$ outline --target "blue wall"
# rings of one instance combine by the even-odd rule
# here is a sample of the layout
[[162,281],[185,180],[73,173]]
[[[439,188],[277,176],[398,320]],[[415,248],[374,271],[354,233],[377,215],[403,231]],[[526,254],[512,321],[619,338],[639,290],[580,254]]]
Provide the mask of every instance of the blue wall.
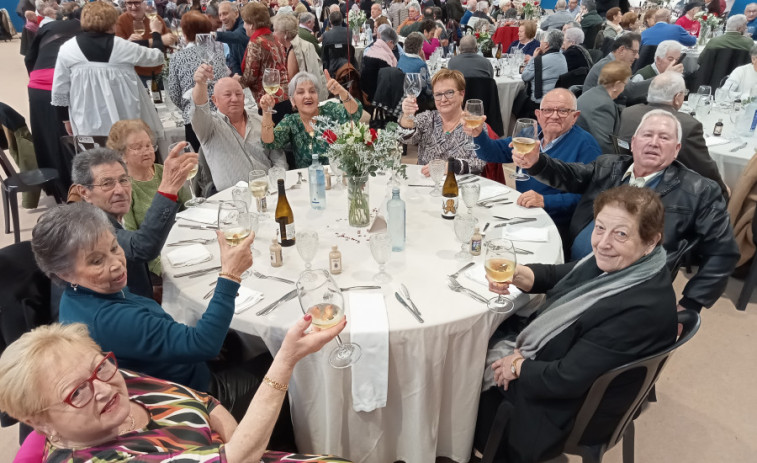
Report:
[[17,31],[19,33],[24,26],[25,20],[20,17],[16,14],[16,9],[18,4],[18,0],[0,0],[0,8],[5,8],[8,12],[12,22]]

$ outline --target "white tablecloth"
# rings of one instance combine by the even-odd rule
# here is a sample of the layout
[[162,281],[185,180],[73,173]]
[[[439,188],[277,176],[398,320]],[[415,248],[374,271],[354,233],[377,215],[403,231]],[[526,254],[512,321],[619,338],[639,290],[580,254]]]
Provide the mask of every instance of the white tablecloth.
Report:
[[502,120],[505,133],[499,135],[505,137],[510,136],[510,121],[513,103],[517,95],[521,89],[525,88],[525,84],[520,76],[510,77],[501,76],[494,79],[497,85]]
[[[290,386],[290,399],[297,441],[300,451],[337,454],[358,462],[389,463],[398,460],[416,463],[434,463],[436,456],[446,456],[463,463],[470,455],[488,338],[506,316],[490,313],[482,303],[448,289],[446,276],[464,265],[453,256],[461,247],[454,234],[453,223],[440,217],[441,199],[429,196],[429,188],[406,185],[432,182],[422,177],[417,166],[407,166],[411,178],[402,188],[401,195],[407,203],[407,246],[405,252],[393,253],[386,269],[394,279],[383,287],[389,323],[389,367],[387,407],[370,412],[353,412],[351,391],[351,369],[338,370],[329,366],[326,356],[334,344],[298,363]],[[372,278],[379,268],[370,255],[365,229],[350,228],[347,222],[346,190],[327,190],[327,210],[314,212],[309,206],[307,184],[286,193],[294,211],[296,230],[316,229],[321,239],[313,266],[326,268],[331,245],[338,245],[342,253],[344,271],[335,278],[340,286],[374,284]],[[265,293],[265,299],[250,310],[235,316],[231,324],[234,329],[261,337],[272,353],[278,352],[286,330],[302,314],[296,298],[263,318],[254,313],[292,289],[292,285],[250,277],[242,283]],[[192,268],[173,269],[165,265],[163,307],[178,320],[194,325],[208,304],[202,298],[216,277],[215,273],[196,279],[175,279],[172,275]],[[550,241],[544,243],[524,242],[516,244],[535,253],[517,256],[520,262],[561,263],[563,258],[560,238],[553,223],[542,209],[525,209],[512,204],[489,209],[475,208],[482,227],[487,220],[496,225],[492,215],[536,217],[537,221],[523,225],[547,228]],[[294,247],[283,248],[284,267],[271,268],[267,252],[277,226],[271,217],[260,225],[255,247],[264,253],[255,259],[254,268],[262,273],[296,279],[305,266]],[[404,281],[426,320],[421,325],[395,300],[394,293]],[[370,181],[370,204],[377,211],[385,197],[386,177],[378,177]],[[198,236],[212,237],[214,232],[175,227],[167,242]],[[462,275],[459,282],[487,297],[494,295]],[[209,245],[215,259],[198,267],[219,263],[217,245]],[[503,192],[508,187],[483,179],[479,182],[494,185]],[[291,185],[297,176],[290,170],[286,184]],[[529,301],[525,295],[515,301],[521,307]],[[489,227],[489,238],[504,230]],[[484,254],[474,258],[477,265],[483,265]],[[342,339],[350,339],[348,323]],[[217,196],[223,199],[231,196],[227,190]],[[269,204],[275,208],[275,197],[269,196]],[[519,193],[508,189],[513,201]],[[460,213],[466,213],[461,199]]]

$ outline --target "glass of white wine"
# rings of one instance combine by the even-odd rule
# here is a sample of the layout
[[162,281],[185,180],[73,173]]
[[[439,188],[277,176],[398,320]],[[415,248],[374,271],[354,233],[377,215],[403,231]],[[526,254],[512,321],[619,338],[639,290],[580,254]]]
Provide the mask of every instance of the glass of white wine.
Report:
[[434,182],[434,186],[430,193],[430,195],[434,197],[438,197],[442,195],[441,188],[440,189],[441,182],[445,175],[447,171],[447,161],[443,159],[433,159],[429,164],[429,174]]
[[265,219],[270,218],[270,214],[267,213],[268,211],[266,199],[266,195],[268,194],[269,182],[268,174],[263,170],[253,170],[249,172],[248,181],[248,186],[249,190],[256,201],[257,212],[259,213],[261,218]]
[[[485,271],[490,280],[501,283],[511,281],[512,280],[517,262],[515,249],[512,242],[503,238],[489,240],[486,244]],[[493,312],[498,313],[508,313],[513,310],[514,306],[513,302],[500,294],[488,301],[488,309]]]
[[218,213],[218,228],[223,234],[227,242],[231,246],[236,246],[242,242],[251,232],[250,221],[250,217],[248,213],[247,206],[244,201],[224,201],[219,204]]
[[[344,308],[344,297],[339,287],[328,272],[322,269],[316,269],[303,272],[296,284],[298,297],[303,313],[312,315],[312,326],[321,329],[327,329],[341,322],[345,315]],[[330,352],[328,359],[331,366],[339,369],[349,367],[358,361],[362,353],[361,347],[355,343],[344,343],[338,335],[336,341],[338,346]]]
[[[463,117],[463,122],[466,128],[471,129],[479,127],[484,121],[484,110],[483,101],[479,99],[471,99],[466,102]],[[472,137],[468,137],[467,149],[473,151],[478,150],[479,146],[474,143]]]
[[[536,120],[527,118],[523,118],[516,121],[513,131],[512,140],[513,150],[522,155],[526,154],[532,151],[534,147],[538,142],[538,129]],[[524,181],[530,179],[529,175],[523,172],[521,168],[516,166],[516,172],[511,176],[517,181]]]
[[[263,88],[265,92],[269,95],[273,96],[279,91],[280,87],[280,74],[278,70],[270,68],[265,68],[263,76]],[[274,114],[278,111],[271,108],[267,112]]]
[[144,35],[146,29],[142,20],[137,21],[136,19],[134,22],[133,20],[133,27],[134,33],[141,35]]
[[[189,190],[192,198],[184,203],[184,206],[188,208],[196,206],[205,202],[205,198],[201,197],[197,197],[194,192],[194,189],[192,184],[192,180],[198,172],[198,165],[194,165],[196,166],[187,174],[187,180],[189,184]],[[182,153],[186,154],[192,152],[192,146],[187,142],[178,142],[170,145],[168,151],[169,153],[173,151],[174,148],[183,143],[186,143],[182,149]]]

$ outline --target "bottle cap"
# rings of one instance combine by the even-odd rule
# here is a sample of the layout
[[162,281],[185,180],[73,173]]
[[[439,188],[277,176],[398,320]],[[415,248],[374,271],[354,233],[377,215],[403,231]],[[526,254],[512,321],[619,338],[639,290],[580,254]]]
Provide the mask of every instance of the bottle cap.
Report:
[[277,185],[280,187],[283,187],[284,185],[284,179],[278,179],[277,181]]
[[719,118],[718,121],[718,123],[722,123],[723,119],[721,118]]
[[333,245],[332,247],[332,251],[337,251],[337,245]]
[[319,155],[315,153],[312,154],[312,159],[314,160],[318,159]]
[[399,187],[396,187],[396,186],[392,188],[392,193],[395,194],[399,194],[400,190],[399,191]]
[[475,227],[475,229],[474,234],[478,234],[480,231],[480,227]]

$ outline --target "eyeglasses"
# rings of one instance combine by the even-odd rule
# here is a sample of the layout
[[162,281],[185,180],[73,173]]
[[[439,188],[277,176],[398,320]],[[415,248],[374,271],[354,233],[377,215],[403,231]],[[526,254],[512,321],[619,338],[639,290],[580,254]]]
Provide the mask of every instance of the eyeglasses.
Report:
[[564,108],[542,108],[538,110],[543,116],[549,117],[556,113],[560,118],[565,118],[576,110]]
[[436,101],[441,101],[444,97],[448,100],[452,98],[456,92],[455,90],[447,90],[449,91],[438,93],[434,93],[433,96]]
[[94,388],[93,381],[96,379],[102,382],[110,381],[115,375],[118,370],[116,358],[112,352],[107,352],[103,360],[97,365],[89,378],[78,385],[66,398],[63,402],[75,408],[83,408],[94,398]]
[[143,2],[144,1],[139,1],[135,2],[125,2],[125,5],[128,7],[134,7],[141,6]]
[[105,192],[110,191],[114,189],[117,183],[123,188],[131,185],[131,178],[125,175],[115,179],[109,178],[105,179],[102,183],[98,184],[91,184],[85,185],[91,188],[95,187],[99,187]]
[[155,153],[158,149],[158,145],[156,144],[154,145],[136,145],[128,146],[127,149],[128,150],[136,152],[144,150],[151,150]]

